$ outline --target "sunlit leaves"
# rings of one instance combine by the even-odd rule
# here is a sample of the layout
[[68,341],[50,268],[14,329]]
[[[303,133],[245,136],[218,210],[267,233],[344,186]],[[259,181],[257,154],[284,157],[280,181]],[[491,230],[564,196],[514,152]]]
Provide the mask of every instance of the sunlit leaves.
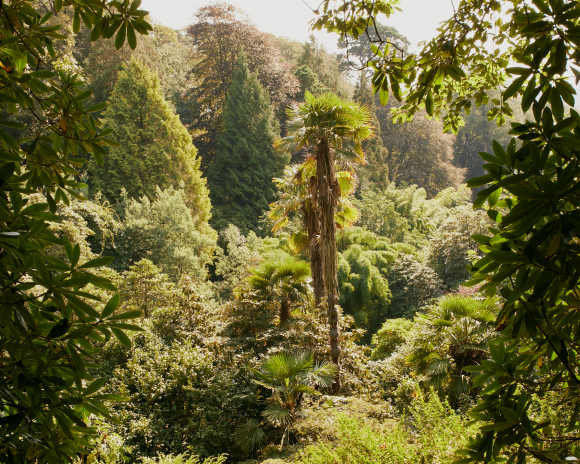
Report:
[[[117,330],[134,328],[122,323],[135,315],[118,316],[111,323],[96,308],[104,304],[99,297],[89,291],[89,284],[113,292],[116,288],[107,279],[89,272],[110,263],[110,258],[98,258],[83,263],[78,245],[72,246],[67,239],[50,232],[49,223],[60,220],[56,214],[60,204],[69,205],[69,196],[83,199],[77,190],[86,186],[74,180],[86,157],[93,155],[101,161],[110,142],[99,133],[101,122],[84,110],[85,102],[92,94],[78,76],[53,69],[56,42],[67,38],[58,32],[59,25],[48,26],[51,13],[41,16],[33,2],[21,1],[3,5],[3,14],[0,18],[2,37],[0,48],[0,103],[4,115],[0,124],[11,131],[0,130],[0,217],[0,282],[1,286],[0,349],[3,354],[3,388],[0,394],[2,406],[0,428],[4,442],[0,460],[10,462],[65,462],[86,445],[82,437],[95,431],[84,423],[80,409],[109,418],[109,414],[101,399],[85,397],[96,392],[103,383],[94,383],[84,391],[83,385],[93,380],[86,370],[84,359],[99,351],[88,339],[103,342],[110,338],[109,323]],[[145,34],[150,27],[139,9],[128,10],[128,3],[89,0],[80,2],[58,0],[53,4],[56,12],[67,6],[73,9],[72,30],[78,33],[82,21],[87,28],[95,27],[92,35],[95,40],[118,21],[140,24]],[[11,119],[9,115],[30,113],[36,127],[29,139],[28,127]],[[62,259],[46,254],[51,247],[62,251]]]

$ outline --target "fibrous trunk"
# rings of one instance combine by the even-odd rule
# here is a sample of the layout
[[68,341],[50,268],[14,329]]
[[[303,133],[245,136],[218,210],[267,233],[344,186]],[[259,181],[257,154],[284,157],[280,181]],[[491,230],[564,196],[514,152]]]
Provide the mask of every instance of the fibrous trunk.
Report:
[[327,315],[329,327],[329,342],[332,362],[338,366],[337,376],[332,386],[333,393],[338,394],[341,388],[340,375],[340,357],[341,351],[339,341],[339,328],[338,311],[335,304],[338,300],[337,289],[337,275],[336,271],[337,261],[337,253],[335,237],[336,233],[336,226],[334,217],[335,209],[340,193],[340,187],[336,178],[334,162],[327,138],[322,138],[317,147],[317,166],[316,170],[318,185],[316,201],[320,212],[320,246],[322,257],[322,265],[327,301]]
[[290,304],[288,300],[284,299],[283,298],[281,303],[280,310],[280,323],[282,323],[286,321],[290,318]]
[[[317,205],[313,200],[309,200],[303,209],[304,217],[304,221],[308,236],[309,257],[310,261],[312,281],[316,306],[318,308],[324,295],[324,280],[322,264],[322,258],[319,239],[320,233],[320,219]],[[316,194],[316,178],[314,177],[310,181],[311,198],[314,198]]]

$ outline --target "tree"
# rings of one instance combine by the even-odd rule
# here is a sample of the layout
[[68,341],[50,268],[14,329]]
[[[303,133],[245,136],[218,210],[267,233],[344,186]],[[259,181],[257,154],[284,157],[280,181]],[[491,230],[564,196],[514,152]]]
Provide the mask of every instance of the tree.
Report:
[[[364,155],[361,145],[363,141],[373,136],[369,109],[329,93],[316,97],[307,92],[305,102],[299,106],[295,105],[288,110],[288,136],[277,142],[277,148],[289,152],[297,150],[308,144],[314,145],[316,162],[316,184],[313,198],[316,203],[316,209],[319,213],[322,268],[327,301],[327,314],[329,325],[329,340],[332,360],[340,369],[340,353],[338,319],[338,313],[335,303],[337,299],[337,256],[335,236],[336,231],[335,212],[342,191],[336,175],[335,160],[347,164],[356,162],[364,163]],[[340,391],[340,377],[338,373],[332,388],[335,393]],[[343,140],[354,141],[354,149],[351,151],[343,147]]]
[[241,51],[246,52],[249,71],[256,74],[258,79],[270,96],[277,119],[282,120],[284,116],[284,109],[291,101],[293,96],[298,90],[298,82],[294,76],[291,63],[285,62],[273,36],[261,32],[235,7],[226,3],[217,2],[200,8],[195,14],[195,22],[187,28],[187,35],[191,42],[195,62],[190,72],[197,82],[190,97],[195,108],[193,121],[188,127],[195,135],[195,141],[202,159],[202,168],[204,173],[214,160],[216,153],[218,134],[223,131],[222,116],[228,91],[232,83],[233,76],[238,65],[237,59]]
[[[300,165],[291,165],[285,169],[283,178],[273,180],[280,192],[280,198],[270,205],[270,211],[267,216],[275,222],[272,231],[278,232],[287,226],[292,216],[297,213],[302,216],[301,228],[290,237],[289,248],[296,254],[307,248],[312,274],[312,280],[316,305],[319,306],[324,295],[324,282],[320,243],[319,239],[320,229],[319,214],[315,198],[316,190],[316,158],[310,157]],[[338,171],[336,175],[339,183],[341,194],[335,217],[337,228],[348,227],[356,222],[359,216],[358,212],[347,197],[354,192],[357,184],[355,176],[350,171]]]
[[300,92],[295,95],[295,99],[300,102],[304,101],[305,94],[306,90],[315,95],[329,91],[330,90],[321,83],[318,77],[308,65],[302,65],[297,67],[294,73],[300,84]]
[[[380,125],[382,142],[387,152],[383,155],[382,159],[386,166],[389,181],[399,185],[404,182],[408,185],[415,184],[425,189],[431,197],[439,191],[449,187],[459,187],[464,177],[464,170],[453,165],[453,146],[454,138],[451,134],[443,134],[443,126],[441,122],[428,118],[426,112],[418,111],[413,120],[403,124],[393,124],[392,119],[392,110],[401,106],[392,96],[383,106],[377,108],[376,114]],[[375,101],[380,99],[375,95]]]
[[[85,108],[83,102],[92,94],[77,76],[57,67],[55,46],[67,38],[57,32],[60,26],[47,24],[53,12],[41,13],[36,2],[23,1],[2,5],[0,24],[2,39],[0,79],[1,83],[2,127],[30,130],[25,138],[15,139],[4,130],[0,130],[2,153],[0,160],[0,302],[1,306],[0,349],[2,356],[0,403],[0,461],[14,463],[37,462],[67,462],[78,452],[87,452],[89,436],[95,432],[83,419],[89,414],[111,417],[103,401],[109,398],[100,391],[106,379],[96,379],[89,374],[85,360],[94,356],[113,335],[123,343],[129,341],[123,329],[136,328],[125,322],[136,314],[115,314],[119,299],[112,283],[91,270],[109,264],[110,258],[97,258],[80,262],[80,245],[73,246],[66,237],[58,237],[50,231],[49,224],[60,220],[56,214],[58,206],[71,203],[69,196],[82,198],[76,191],[86,186],[74,180],[85,159],[76,155],[93,156],[100,164],[110,142],[100,130],[101,122],[89,113],[101,110],[103,106]],[[140,3],[96,1],[77,3],[66,0],[53,3],[54,12],[73,9],[73,31],[79,30],[81,16],[88,27],[93,29],[92,37],[95,41],[102,35],[113,36],[117,30],[116,42],[120,46],[127,39],[131,47],[136,45],[135,31],[145,34],[151,28],[143,18],[147,13],[138,9]],[[29,113],[36,122],[28,128],[11,120],[9,115]],[[64,250],[65,260],[50,256],[48,250],[59,248],[57,255]],[[30,201],[38,193],[40,202]]]
[[250,230],[257,230],[260,217],[275,197],[272,178],[281,174],[288,158],[276,152],[272,145],[279,132],[278,124],[274,118],[268,94],[260,84],[256,75],[249,72],[246,53],[241,53],[238,58],[238,65],[234,73],[223,113],[223,131],[218,135],[219,145],[215,159],[208,171],[208,179],[214,211],[213,225],[217,230],[224,229],[230,224],[235,224],[245,235]]
[[205,222],[199,221],[187,206],[187,196],[183,189],[175,190],[171,187],[164,191],[157,187],[156,195],[151,202],[145,195],[138,200],[128,200],[124,212],[124,228],[121,247],[125,268],[145,258],[150,259],[176,282],[187,276],[199,285],[203,283],[207,277],[206,265],[211,262],[216,243],[217,233]]
[[427,376],[427,385],[434,387],[440,392],[448,395],[453,404],[457,405],[461,396],[470,392],[472,388],[470,376],[462,371],[464,367],[481,362],[487,355],[487,345],[489,340],[495,336],[493,323],[497,314],[497,300],[478,299],[471,296],[457,295],[448,295],[438,300],[435,306],[422,315],[415,318],[416,332],[412,342],[413,351],[408,360],[418,373]]
[[344,41],[340,39],[337,44],[338,48],[343,49],[347,52],[343,55],[339,55],[341,69],[347,71],[358,70],[368,74],[369,62],[377,58],[370,45],[380,39],[391,42],[390,52],[400,54],[406,52],[407,48],[412,44],[393,27],[375,22],[365,28],[367,29],[355,39],[347,36]]
[[361,71],[359,79],[357,83],[353,98],[354,101],[369,108],[372,116],[372,124],[375,129],[375,137],[364,142],[363,148],[367,162],[365,166],[360,167],[358,173],[361,179],[360,186],[360,190],[367,190],[370,183],[383,187],[389,182],[389,153],[385,147],[381,135],[381,126],[377,117],[377,109],[375,103],[375,99],[372,93],[372,88],[364,71]]
[[169,27],[153,23],[151,33],[142,39],[134,50],[126,45],[117,50],[112,39],[90,43],[90,31],[83,27],[76,39],[74,53],[82,67],[82,73],[93,92],[93,103],[105,102],[109,99],[123,65],[129,64],[132,58],[139,60],[159,77],[161,87],[165,99],[172,104],[179,114],[182,109],[180,105],[185,92],[193,85],[188,73],[192,65],[192,53],[183,36]]
[[302,52],[296,63],[297,67],[308,66],[314,73],[317,77],[320,83],[341,97],[348,98],[352,95],[352,85],[349,81],[346,75],[341,72],[339,60],[336,55],[329,53],[320,42],[317,41],[315,37],[311,35],[308,42],[304,44]]
[[120,73],[105,114],[105,128],[114,135],[119,145],[111,148],[103,167],[99,168],[96,162],[90,162],[91,190],[100,191],[114,204],[121,199],[121,191],[124,187],[129,198],[138,198],[146,196],[150,199],[155,198],[157,186],[164,190],[170,187],[177,189],[183,181],[187,204],[198,223],[208,222],[210,215],[210,204],[207,188],[199,170],[200,162],[190,136],[180,122],[178,117],[164,99],[158,78],[147,67],[133,58]]
[[299,303],[308,299],[309,293],[307,281],[310,276],[310,270],[308,263],[292,258],[288,258],[277,261],[267,261],[258,268],[251,271],[252,275],[248,278],[248,282],[251,289],[260,292],[264,299],[270,299],[279,300],[280,304],[280,309],[279,316],[281,325],[290,318],[292,309],[291,306],[294,303]]
[[[534,117],[512,125],[512,133],[523,143],[519,149],[514,138],[505,150],[499,143],[492,143],[493,153],[482,153],[487,174],[468,182],[471,188],[492,184],[479,193],[473,207],[488,205],[488,215],[498,224],[490,230],[492,237],[475,235],[485,256],[472,266],[472,285],[483,284],[481,290],[493,297],[498,291],[505,300],[496,319],[496,328],[502,337],[490,344],[490,359],[465,370],[482,373],[473,380],[485,384],[477,408],[470,413],[485,424],[463,453],[465,462],[489,462],[509,456],[508,461],[521,463],[531,456],[545,462],[578,459],[579,395],[578,360],[578,248],[576,237],[578,229],[578,146],[580,138],[577,112],[573,111],[566,117],[564,103],[574,107],[576,92],[565,73],[570,70],[578,77],[579,71],[570,65],[578,63],[578,28],[580,9],[577,2],[510,1],[481,3],[469,0],[461,3],[454,16],[441,27],[439,36],[422,51],[420,62],[410,57],[406,63],[406,76],[394,76],[392,62],[379,64],[375,80],[383,82],[386,76],[405,79],[410,89],[405,110],[412,114],[424,100],[429,113],[447,109],[446,127],[458,129],[461,109],[482,103],[484,91],[499,86],[503,96],[487,115],[501,122],[512,113],[506,101],[518,94],[522,96],[521,108],[524,113],[531,109]],[[543,398],[549,394],[558,396],[561,406],[571,412],[566,430],[560,431],[536,420],[529,412],[533,394]],[[339,6],[349,11],[348,34],[360,29],[352,19],[364,10],[357,0]],[[334,27],[338,19],[344,22],[345,12],[334,10],[318,24]],[[501,51],[480,46],[491,38],[497,43],[509,40],[513,46]],[[393,8],[378,1],[365,15]],[[508,67],[510,60],[517,62],[518,67]],[[509,21],[499,17],[508,14]]]
[[[273,392],[268,404],[262,415],[267,421],[284,428],[280,448],[281,448],[289,427],[296,419],[304,394],[321,395],[313,387],[328,387],[336,375],[337,370],[336,366],[325,362],[319,364],[314,362],[312,353],[299,353],[291,354],[284,351],[268,358],[262,363],[261,370],[251,369],[257,379],[251,379],[255,384]],[[253,420],[237,427],[235,434],[235,439],[238,445],[250,451],[259,447],[264,434],[257,421]]]

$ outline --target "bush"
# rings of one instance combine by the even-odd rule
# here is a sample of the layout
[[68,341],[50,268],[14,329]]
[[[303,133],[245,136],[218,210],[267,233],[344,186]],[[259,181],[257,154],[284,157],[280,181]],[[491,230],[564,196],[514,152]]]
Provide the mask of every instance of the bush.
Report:
[[364,421],[343,415],[338,416],[338,436],[336,441],[324,441],[308,446],[300,455],[296,462],[302,464],[374,464],[378,463],[401,464],[415,462],[418,457],[414,446],[409,443],[408,435],[403,427],[395,427],[387,432],[379,431]]

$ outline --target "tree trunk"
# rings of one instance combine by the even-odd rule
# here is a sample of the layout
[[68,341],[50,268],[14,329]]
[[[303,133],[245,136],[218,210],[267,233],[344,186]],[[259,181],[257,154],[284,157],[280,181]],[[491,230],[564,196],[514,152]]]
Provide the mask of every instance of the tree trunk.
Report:
[[[310,195],[312,199],[304,206],[303,211],[304,222],[308,235],[309,257],[311,269],[311,274],[316,307],[319,307],[324,294],[324,279],[322,265],[322,260],[319,237],[320,237],[320,226],[318,208],[313,200],[316,196],[316,192],[312,191]],[[311,186],[309,190],[316,189],[316,178],[311,179]]]
[[280,319],[280,323],[282,323],[286,321],[290,318],[290,304],[288,300],[284,299],[283,298],[281,303],[280,310],[280,316],[279,314]]
[[329,342],[332,362],[337,365],[337,376],[332,385],[333,394],[338,394],[341,388],[340,373],[340,358],[341,350],[339,342],[339,327],[338,312],[336,304],[338,298],[337,291],[337,253],[335,237],[336,233],[336,226],[334,217],[335,209],[340,193],[340,187],[336,178],[334,162],[327,139],[322,138],[317,147],[317,167],[316,171],[318,183],[318,188],[316,200],[319,206],[321,227],[320,240],[320,246],[322,254],[322,265],[327,301],[327,315],[329,327]]

